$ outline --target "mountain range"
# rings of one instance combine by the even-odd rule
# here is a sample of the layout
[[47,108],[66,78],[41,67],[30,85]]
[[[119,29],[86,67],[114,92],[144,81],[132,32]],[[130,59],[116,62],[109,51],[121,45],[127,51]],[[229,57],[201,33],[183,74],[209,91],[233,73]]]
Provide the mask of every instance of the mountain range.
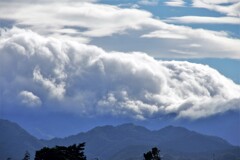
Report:
[[158,147],[161,151],[162,160],[210,160],[214,158],[216,160],[240,160],[240,147],[232,145],[223,139],[215,136],[204,135],[187,129],[182,127],[168,126],[158,130],[152,131],[144,127],[135,125],[130,123],[117,126],[110,126],[110,125],[98,127],[91,130],[63,138],[56,138],[49,140],[40,140],[31,135],[17,124],[6,120],[0,120],[0,159],[3,160],[10,158],[13,160],[21,160],[23,157],[26,151],[30,152],[32,160],[34,157],[35,151],[45,146],[52,147],[56,145],[62,145],[66,146],[82,142],[86,142],[85,153],[88,160],[94,159],[105,160],[132,160],[143,159],[143,153],[147,152],[153,147]]

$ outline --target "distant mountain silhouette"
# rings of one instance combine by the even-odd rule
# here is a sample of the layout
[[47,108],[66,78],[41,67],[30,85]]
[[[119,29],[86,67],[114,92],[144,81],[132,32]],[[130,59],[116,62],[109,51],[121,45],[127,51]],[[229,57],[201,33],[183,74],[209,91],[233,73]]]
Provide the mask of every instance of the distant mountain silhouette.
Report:
[[114,127],[115,126],[107,126],[97,127],[87,132],[82,133],[64,138],[55,138],[51,140],[39,140],[32,136],[16,124],[5,120],[0,120],[0,159],[3,160],[10,156],[13,160],[18,160],[22,158],[26,150],[30,151],[33,159],[34,155],[34,151],[44,146],[52,147],[56,145],[61,145],[68,146],[77,143],[86,142],[85,153],[88,160],[96,158],[100,160],[141,160],[144,153],[154,147],[160,148],[164,160],[185,160],[189,159],[196,160],[212,160],[213,154],[216,156],[216,160],[226,160],[230,158],[230,160],[239,160],[236,158],[240,158],[240,148],[233,146],[226,141],[218,137],[205,135],[180,127],[168,126],[156,131],[152,131],[140,126],[137,126],[133,124],[125,124]]
[[158,136],[159,141],[162,147],[170,149],[177,151],[186,152],[203,152],[210,151],[223,150],[231,148],[233,146],[221,138],[213,136],[209,136],[197,133],[197,132],[187,130],[187,129],[180,127],[179,127],[168,126],[164,128],[159,130],[160,131],[155,132],[155,135]]
[[31,135],[22,128],[17,124],[9,121],[7,120],[0,120],[0,159],[3,160],[10,158],[13,160],[17,159],[18,160],[22,159],[24,157],[24,153],[28,150],[32,157],[33,155],[34,157],[35,150],[43,147],[44,146],[41,141]]
[[196,155],[202,153],[208,154],[215,153],[222,153],[222,151],[230,150],[230,152],[234,149],[234,154],[238,153],[238,147],[234,147],[226,141],[218,137],[205,135],[192,131],[186,129],[181,127],[168,126],[157,131],[151,131],[143,127],[132,124],[124,124],[117,127],[109,126],[97,127],[85,133],[81,133],[76,135],[67,137],[62,139],[58,139],[56,138],[49,141],[43,141],[51,146],[57,145],[69,145],[73,143],[80,142],[87,142],[86,149],[86,153],[89,157],[93,158],[97,158],[106,160],[135,159],[141,159],[144,152],[148,150],[153,146],[157,146],[163,151],[170,154],[181,155]]

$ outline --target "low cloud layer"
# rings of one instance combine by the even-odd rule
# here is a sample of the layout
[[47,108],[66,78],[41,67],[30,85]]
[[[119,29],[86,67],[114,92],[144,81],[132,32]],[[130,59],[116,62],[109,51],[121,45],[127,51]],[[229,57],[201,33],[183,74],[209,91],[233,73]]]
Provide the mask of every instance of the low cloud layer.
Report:
[[143,53],[129,53],[107,52],[102,49],[95,46],[88,45],[77,42],[43,37],[31,31],[14,28],[10,30],[1,30],[0,47],[0,83],[2,102],[6,106],[20,103],[32,106],[40,106],[41,104],[42,109],[51,108],[55,110],[71,112],[76,114],[88,116],[95,115],[114,115],[131,117],[140,119],[155,118],[170,114],[174,114],[178,117],[183,117],[193,119],[205,117],[225,112],[231,110],[239,110],[240,106],[240,86],[236,84],[208,66],[186,62],[170,61],[158,61]]

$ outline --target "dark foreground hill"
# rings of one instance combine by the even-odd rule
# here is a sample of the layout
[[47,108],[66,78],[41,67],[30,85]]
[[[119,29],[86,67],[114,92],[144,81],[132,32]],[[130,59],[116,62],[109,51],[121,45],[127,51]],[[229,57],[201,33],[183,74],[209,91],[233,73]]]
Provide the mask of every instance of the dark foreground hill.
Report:
[[0,159],[4,160],[10,157],[14,160],[21,160],[26,150],[30,152],[33,159],[35,150],[36,150],[44,146],[66,145],[67,146],[76,143],[86,142],[86,148],[85,152],[88,160],[96,158],[100,160],[142,160],[143,153],[149,150],[153,147],[156,146],[161,149],[163,160],[187,160],[191,159],[194,160],[211,160],[214,156],[216,160],[240,160],[240,148],[233,146],[223,139],[217,137],[204,135],[181,127],[168,126],[157,131],[151,131],[143,127],[130,124],[125,124],[118,126],[109,126],[97,127],[87,132],[63,138],[57,138],[50,140],[39,140],[32,136],[16,124],[5,120],[0,120],[0,127],[1,131],[0,136]]

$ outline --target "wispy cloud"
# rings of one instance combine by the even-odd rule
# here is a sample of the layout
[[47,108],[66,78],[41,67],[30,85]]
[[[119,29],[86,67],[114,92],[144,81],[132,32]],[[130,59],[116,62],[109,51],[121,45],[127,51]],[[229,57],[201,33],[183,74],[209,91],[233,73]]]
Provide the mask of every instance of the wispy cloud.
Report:
[[[35,4],[52,3],[60,3],[58,2],[65,3],[74,3],[79,1],[77,0],[35,0],[35,2],[34,0]],[[25,3],[23,4],[28,4],[32,3],[32,0],[1,0],[1,3],[16,3],[14,4],[18,3],[21,4]],[[81,0],[81,2],[96,2],[100,0],[98,0]]]
[[[222,13],[223,14],[230,16],[240,17],[240,2],[237,0],[228,0],[230,1],[224,0],[218,0],[214,1],[214,0],[209,1],[199,0],[193,0],[193,7],[201,8],[205,8],[211,10]],[[227,5],[221,5],[225,3],[229,4]]]
[[138,3],[138,4],[143,5],[155,6],[158,5],[159,1],[160,0],[140,0]]
[[184,0],[168,0],[170,1],[166,1],[165,4],[169,6],[178,7],[183,7],[185,4]]
[[165,20],[165,22],[182,23],[192,23],[209,24],[232,24],[239,25],[240,23],[240,18],[236,17],[208,17],[204,16],[206,17],[200,16],[183,16],[181,17],[175,17],[167,18],[169,19]]
[[230,4],[235,3],[240,1],[237,0],[209,0],[204,2],[207,2],[205,3],[214,4]]
[[187,39],[187,36],[186,36],[182,34],[174,33],[174,31],[164,30],[160,30],[158,31],[154,31],[148,34],[143,35],[140,37],[145,38],[156,38],[171,39]]
[[[51,3],[37,5],[31,4],[23,5],[16,3],[2,3],[0,7],[0,17],[15,20],[17,26],[27,26],[33,30],[45,34],[50,34],[48,33],[56,34],[56,30],[61,34],[69,34],[69,30],[66,30],[66,25],[71,32],[75,31],[75,36],[81,37],[96,37],[107,36],[111,35],[115,33],[120,33],[128,29],[139,29],[141,24],[147,19],[151,17],[151,13],[144,11],[135,9],[119,8],[114,6],[80,2],[75,2],[73,6],[71,3],[55,3],[51,2]],[[74,26],[85,28],[84,31],[79,30]],[[11,14],[7,13],[11,12]]]
[[[145,34],[141,37],[160,38],[169,38],[171,37],[176,39],[181,40],[181,45],[176,45],[169,49],[181,50],[181,46],[193,43],[196,43],[203,47],[198,47],[194,49],[192,47],[192,52],[199,53],[192,57],[215,57],[217,54],[217,57],[225,57],[239,58],[239,54],[240,50],[238,46],[240,45],[240,40],[238,39],[231,38],[227,32],[222,32],[224,31],[218,32],[209,30],[201,29],[193,29],[189,27],[172,25],[168,25],[168,28],[158,27],[161,29],[148,33],[150,34]],[[167,30],[168,34],[167,35],[165,30]],[[218,45],[218,48],[214,47]],[[213,54],[208,54],[211,52]],[[177,42],[174,43],[177,44]]]
[[17,103],[16,99],[19,95],[19,89],[24,103],[32,104],[37,104],[41,101],[45,110],[49,108],[74,114],[87,115],[85,116],[108,114],[122,116],[126,116],[140,119],[155,118],[173,113],[180,117],[187,117],[193,119],[205,117],[225,112],[231,110],[238,110],[240,107],[240,86],[235,83],[208,66],[186,62],[168,61],[158,61],[147,55],[142,53],[129,53],[107,52],[100,48],[95,46],[82,44],[77,42],[44,37],[30,31],[13,28],[13,29],[1,32],[0,49],[0,85],[2,93],[3,104],[7,106],[13,102]]
[[184,55],[190,55],[190,56],[198,54],[199,53],[197,53],[190,51],[176,50],[172,49],[174,50],[170,50],[171,52]]
[[[62,38],[72,40],[76,40],[82,43],[91,43],[91,40],[95,38],[107,37],[119,35],[130,35],[136,39],[142,39],[155,40],[159,39],[166,44],[165,47],[170,46],[165,50],[161,50],[161,48],[157,48],[159,54],[166,51],[177,50],[182,50],[181,46],[191,43],[195,43],[205,47],[197,47],[191,52],[199,53],[191,56],[194,57],[218,57],[239,58],[239,54],[240,50],[238,46],[240,45],[240,40],[232,38],[227,32],[219,31],[220,32],[203,29],[195,29],[190,27],[175,25],[154,17],[150,12],[139,9],[117,7],[117,6],[95,3],[72,1],[70,3],[66,3],[66,1],[49,1],[48,3],[38,2],[38,6],[25,1],[25,4],[18,3],[17,1],[12,1],[8,3],[0,2],[0,18],[3,18],[12,20],[16,26],[33,30],[34,31],[43,35],[50,35],[56,38]],[[228,17],[216,18],[206,17],[206,19],[199,17],[176,17],[170,18],[166,21],[186,23],[200,22],[204,23],[208,21],[218,23],[239,24],[236,17]],[[141,32],[141,35],[131,35],[133,30]],[[147,54],[149,54],[160,57],[150,52]],[[178,54],[170,55],[178,57]],[[130,40],[126,37],[124,41]],[[135,40],[130,43],[135,43]],[[219,46],[217,48],[213,46]]]

